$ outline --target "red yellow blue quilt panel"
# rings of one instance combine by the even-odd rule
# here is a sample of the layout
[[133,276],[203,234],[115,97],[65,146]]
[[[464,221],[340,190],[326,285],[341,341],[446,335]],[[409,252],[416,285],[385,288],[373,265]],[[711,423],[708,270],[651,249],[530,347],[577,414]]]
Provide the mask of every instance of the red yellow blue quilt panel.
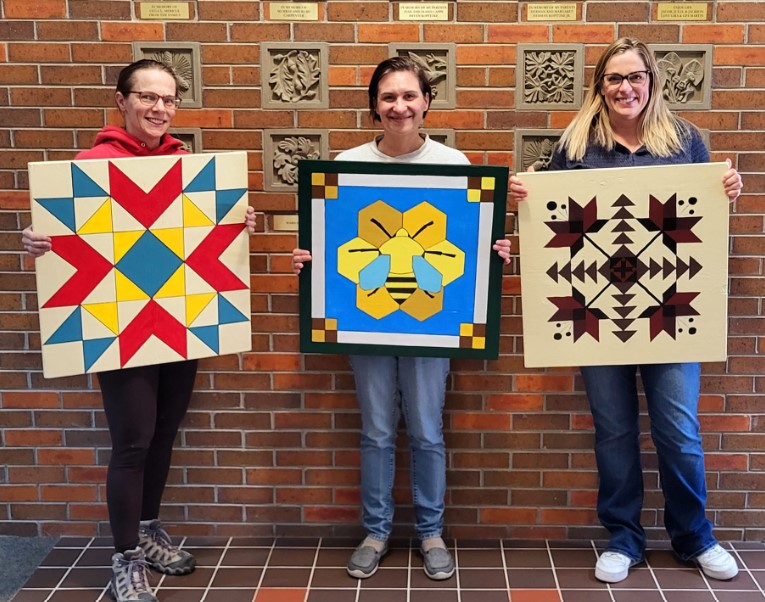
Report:
[[55,377],[220,355],[251,350],[249,266],[249,245],[244,224],[247,201],[247,160],[245,152],[29,163],[32,220],[35,231],[51,236],[52,250],[36,260],[36,271],[44,376]]

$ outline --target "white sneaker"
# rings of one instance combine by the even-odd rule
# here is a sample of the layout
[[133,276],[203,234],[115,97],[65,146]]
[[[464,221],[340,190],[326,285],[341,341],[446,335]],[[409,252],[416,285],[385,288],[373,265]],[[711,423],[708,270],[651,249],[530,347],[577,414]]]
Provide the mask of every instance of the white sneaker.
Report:
[[595,569],[595,578],[603,582],[610,583],[616,583],[624,580],[628,575],[629,568],[638,563],[638,562],[621,553],[612,551],[606,551],[600,555],[597,561]]
[[724,549],[718,544],[717,544],[695,558],[693,560],[707,577],[718,580],[727,580],[731,579],[737,575],[739,570],[735,560],[731,554]]

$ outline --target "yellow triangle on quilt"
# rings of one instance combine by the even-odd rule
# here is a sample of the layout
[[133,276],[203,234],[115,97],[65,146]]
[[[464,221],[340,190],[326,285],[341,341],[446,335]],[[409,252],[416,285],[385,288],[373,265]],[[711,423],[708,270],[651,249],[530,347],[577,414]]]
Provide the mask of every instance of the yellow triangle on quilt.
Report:
[[115,302],[108,302],[104,303],[83,304],[83,308],[85,309],[99,321],[116,334],[119,334],[119,327],[117,305]]
[[129,251],[139,238],[143,235],[145,231],[129,231],[125,232],[114,232],[114,247],[115,259],[114,257],[115,264]]
[[184,267],[182,264],[176,271],[162,286],[155,295],[155,298],[180,297],[185,295],[185,272]]
[[216,225],[185,195],[183,195],[183,218],[185,227],[210,226]]
[[170,249],[180,258],[185,260],[184,253],[184,232],[182,228],[171,228],[167,229],[160,229],[152,230],[152,233]]
[[208,304],[216,297],[216,293],[204,293],[202,294],[198,294],[188,295],[186,298],[186,327],[190,326]]
[[117,301],[128,301],[148,299],[150,297],[118,270],[115,269],[116,281]]
[[77,234],[91,234],[112,232],[113,228],[111,205],[111,199],[107,199],[79,229]]

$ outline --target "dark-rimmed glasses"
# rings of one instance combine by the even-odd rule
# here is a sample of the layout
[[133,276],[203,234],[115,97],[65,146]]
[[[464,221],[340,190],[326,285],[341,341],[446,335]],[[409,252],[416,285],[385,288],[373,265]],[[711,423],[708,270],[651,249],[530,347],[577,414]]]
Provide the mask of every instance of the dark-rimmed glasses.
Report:
[[625,79],[634,87],[638,87],[644,84],[648,79],[651,72],[647,70],[638,71],[632,72],[626,75],[622,75],[617,73],[610,73],[604,74],[603,79],[604,84],[609,87],[614,88],[620,87]]
[[178,108],[182,101],[181,98],[174,96],[161,96],[155,93],[146,91],[130,91],[129,94],[136,94],[141,104],[150,107],[155,106],[160,99],[161,99],[165,108],[174,109]]

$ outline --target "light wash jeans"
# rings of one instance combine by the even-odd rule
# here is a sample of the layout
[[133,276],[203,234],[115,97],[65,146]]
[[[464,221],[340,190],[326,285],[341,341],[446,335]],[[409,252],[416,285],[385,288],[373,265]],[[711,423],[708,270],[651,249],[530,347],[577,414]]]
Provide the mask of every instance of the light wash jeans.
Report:
[[361,443],[361,496],[363,523],[368,535],[378,540],[387,540],[391,532],[394,511],[393,494],[397,427],[402,409],[405,417],[411,457],[411,479],[415,512],[416,531],[420,539],[441,535],[443,523],[446,471],[445,448],[442,431],[442,416],[449,362],[447,358],[351,356],[350,361],[353,369],[362,420]]
[[611,535],[607,549],[621,553],[637,561],[643,559],[646,542],[645,532],[640,524],[643,496],[643,481],[639,443],[639,410],[636,376],[639,367],[647,402],[652,437],[657,453],[660,479],[665,500],[664,523],[676,553],[685,560],[694,558],[716,544],[710,521],[705,516],[706,492],[704,460],[697,415],[700,380],[700,367],[698,363],[581,367],[595,426],[595,451],[600,480],[598,499],[598,516]]

